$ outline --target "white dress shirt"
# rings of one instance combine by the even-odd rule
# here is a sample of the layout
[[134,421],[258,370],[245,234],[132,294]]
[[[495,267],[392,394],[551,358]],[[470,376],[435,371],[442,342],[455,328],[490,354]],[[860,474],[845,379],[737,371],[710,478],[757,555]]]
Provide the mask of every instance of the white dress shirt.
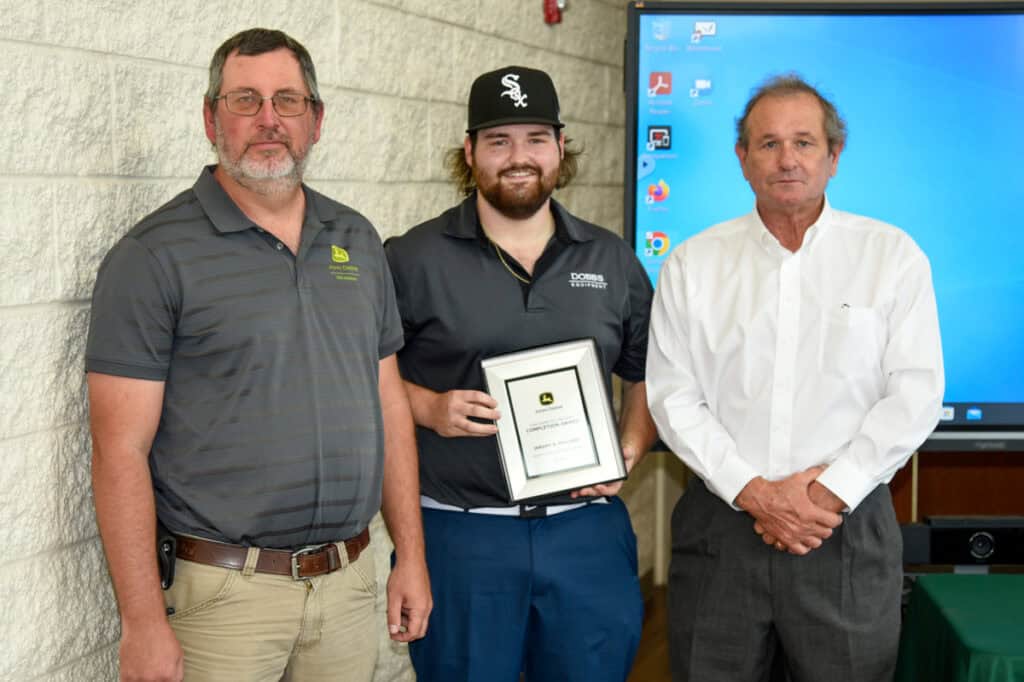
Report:
[[882,222],[832,209],[827,203],[795,254],[782,247],[762,222],[757,212],[711,227],[676,247],[661,270],[653,302],[646,379],[650,408],[662,440],[722,499],[732,505],[738,493],[757,475],[773,481],[818,464],[828,465],[818,480],[853,509],[879,484],[888,482],[935,426],[940,416],[944,380],[938,320],[928,258],[905,232]]

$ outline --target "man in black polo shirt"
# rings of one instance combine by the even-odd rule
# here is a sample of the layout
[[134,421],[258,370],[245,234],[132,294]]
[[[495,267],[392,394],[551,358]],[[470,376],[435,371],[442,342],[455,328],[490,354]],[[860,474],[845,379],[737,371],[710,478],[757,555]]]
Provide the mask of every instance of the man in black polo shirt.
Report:
[[[409,409],[394,355],[403,343],[390,275],[376,231],[362,216],[301,184],[307,154],[319,137],[324,111],[310,54],[298,42],[278,31],[252,28],[227,40],[213,56],[204,108],[206,135],[216,148],[220,164],[205,169],[195,184],[139,223],[108,254],[97,277],[86,357],[93,438],[93,481],[98,521],[121,613],[121,679],[156,680],[371,680],[378,650],[375,616],[376,577],[366,529],[373,515],[382,507],[398,558],[388,583],[388,627],[393,640],[408,641],[423,636],[431,603],[423,552],[414,439]],[[161,596],[155,533],[158,519],[176,536],[178,560],[173,584]]]
[[540,345],[587,337],[595,338],[610,391],[612,370],[627,382],[621,425],[621,441],[628,468],[633,466],[654,440],[654,428],[646,408],[644,374],[651,286],[637,259],[617,235],[576,218],[550,197],[555,187],[567,184],[575,173],[577,152],[567,149],[555,89],[546,72],[510,66],[478,77],[469,99],[469,125],[464,145],[448,153],[448,165],[466,199],[459,205],[386,244],[406,337],[398,360],[417,424],[425,536],[435,607],[429,634],[409,647],[419,682],[517,682],[521,670],[530,682],[623,681],[628,675],[641,630],[642,604],[637,578],[635,538],[623,503],[615,496],[619,483],[552,496],[527,506],[509,506],[492,421],[501,418],[485,389],[480,364],[482,358]]

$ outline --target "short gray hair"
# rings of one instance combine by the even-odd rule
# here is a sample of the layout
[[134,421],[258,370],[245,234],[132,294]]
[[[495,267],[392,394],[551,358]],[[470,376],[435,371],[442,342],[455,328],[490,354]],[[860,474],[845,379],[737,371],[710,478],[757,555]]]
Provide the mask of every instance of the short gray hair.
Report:
[[845,144],[847,136],[846,124],[833,103],[822,95],[818,90],[809,84],[798,73],[788,73],[770,77],[754,90],[744,109],[742,116],[737,121],[737,145],[744,149],[748,149],[749,139],[748,119],[753,108],[761,99],[771,96],[789,96],[799,94],[807,94],[816,98],[822,108],[824,119],[824,127],[829,150],[833,153]]
[[291,51],[299,63],[304,82],[313,100],[314,110],[322,106],[314,64],[309,53],[301,43],[281,31],[261,28],[252,28],[236,34],[223,43],[214,54],[209,67],[209,85],[205,96],[208,104],[220,95],[220,90],[223,83],[223,69],[227,59],[235,51],[244,56],[254,56],[285,48]]

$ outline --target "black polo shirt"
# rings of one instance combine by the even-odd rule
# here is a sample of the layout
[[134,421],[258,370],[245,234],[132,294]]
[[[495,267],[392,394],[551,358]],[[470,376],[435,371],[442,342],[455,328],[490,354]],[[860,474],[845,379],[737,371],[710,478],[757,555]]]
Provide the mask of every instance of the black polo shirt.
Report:
[[[385,249],[391,266],[406,342],[398,357],[404,379],[439,392],[455,389],[486,390],[480,364],[483,358],[545,344],[588,337],[596,340],[609,392],[612,372],[631,382],[644,380],[648,324],[652,289],[644,270],[630,248],[616,234],[574,217],[553,199],[551,203],[556,222],[556,234],[537,263],[531,284],[522,284],[507,269],[482,231],[476,209],[475,194],[459,205],[387,242]],[[464,507],[508,505],[508,496],[494,437],[445,438],[428,429],[417,426],[422,493],[439,501]],[[540,501],[549,505],[572,501],[566,494]],[[525,277],[525,272],[505,253],[505,262]]]
[[377,232],[360,214],[305,187],[306,207],[298,256],[244,215],[215,180],[210,168],[205,169],[195,184],[136,225],[106,256],[96,282],[86,357],[87,371],[166,382],[164,404],[150,459],[158,516],[173,531],[234,543],[290,548],[352,537],[365,528],[380,506],[383,462],[382,422],[378,389],[378,361],[401,347],[402,335],[390,275]]

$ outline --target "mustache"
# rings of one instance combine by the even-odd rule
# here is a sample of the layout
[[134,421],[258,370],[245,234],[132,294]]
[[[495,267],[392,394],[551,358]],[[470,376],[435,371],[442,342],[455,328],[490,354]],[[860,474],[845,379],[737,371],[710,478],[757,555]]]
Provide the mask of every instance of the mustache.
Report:
[[539,176],[542,175],[541,169],[537,166],[533,164],[518,164],[513,166],[509,166],[501,170],[497,175],[502,176],[516,172],[525,171],[531,172]]
[[288,135],[280,134],[273,131],[267,131],[259,134],[247,140],[246,147],[256,144],[268,142],[280,142],[290,147],[291,140]]

